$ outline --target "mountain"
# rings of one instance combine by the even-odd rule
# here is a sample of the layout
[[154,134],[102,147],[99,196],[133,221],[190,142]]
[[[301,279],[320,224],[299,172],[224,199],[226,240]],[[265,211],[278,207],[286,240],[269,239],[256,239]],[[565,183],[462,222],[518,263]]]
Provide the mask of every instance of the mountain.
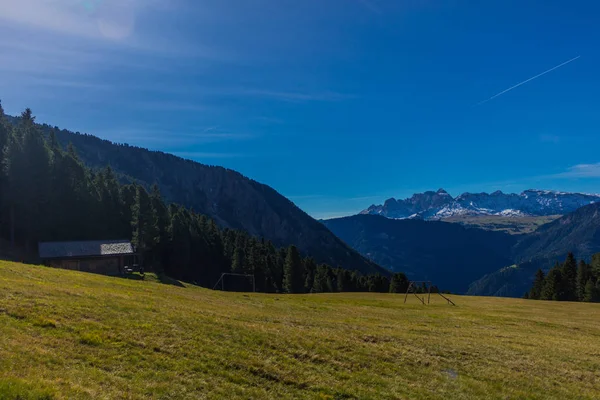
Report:
[[542,226],[532,233],[524,236],[513,248],[511,258],[517,263],[509,268],[504,268],[484,276],[471,284],[467,293],[475,295],[520,296],[530,288],[534,275],[539,267],[547,271],[555,262],[564,260],[569,252],[573,252],[577,258],[590,259],[593,254],[600,252],[600,204],[593,204],[581,208],[552,222]]
[[417,194],[405,200],[397,200],[393,198],[386,200],[383,205],[373,205],[360,213],[364,214],[379,215],[389,218],[399,219],[408,218],[420,218],[428,220],[438,220],[458,216],[473,216],[488,215],[512,217],[564,215],[586,205],[600,201],[600,195],[594,194],[571,193],[543,190],[527,190],[519,194],[506,194],[500,191],[490,193],[466,193],[454,198],[444,190],[440,188],[437,192],[429,191]]
[[349,217],[327,220],[323,223],[335,234],[362,254],[379,264],[392,270],[405,272],[412,280],[432,280],[434,284],[446,290],[462,293],[467,291],[470,283],[488,273],[492,273],[502,267],[512,264],[511,251],[517,240],[516,236],[504,233],[464,227],[463,225],[437,221],[426,221],[414,219],[395,220],[373,215],[358,215]]
[[542,226],[532,233],[522,238],[513,249],[513,259],[518,262],[525,262],[546,259],[556,260],[565,258],[568,252],[574,252],[578,258],[589,258],[593,254],[600,252],[600,203],[583,207],[552,222]]
[[[390,274],[389,272],[363,257],[340,240],[323,225],[305,213],[286,198],[270,187],[250,179],[235,171],[220,167],[205,165],[164,153],[112,142],[86,134],[74,133],[44,124],[39,126],[47,136],[52,132],[64,148],[71,143],[84,163],[90,167],[100,169],[110,165],[119,175],[123,181],[134,181],[148,187],[157,182],[166,201],[177,203],[214,219],[220,226],[244,230],[252,235],[270,240],[277,246],[296,245],[304,254],[312,256],[318,262],[366,273]],[[15,123],[17,119],[11,117],[11,122]]]
[[427,221],[416,219],[392,219],[371,215],[360,215],[323,221],[329,229],[362,254],[381,265],[395,271],[403,271],[413,280],[429,279],[442,288],[466,294],[521,297],[530,286],[536,270],[540,268],[548,270],[555,262],[564,260],[568,252],[573,252],[577,258],[589,259],[591,255],[600,252],[600,203],[595,203],[580,208],[527,234],[511,235],[504,232],[497,232],[440,221]]

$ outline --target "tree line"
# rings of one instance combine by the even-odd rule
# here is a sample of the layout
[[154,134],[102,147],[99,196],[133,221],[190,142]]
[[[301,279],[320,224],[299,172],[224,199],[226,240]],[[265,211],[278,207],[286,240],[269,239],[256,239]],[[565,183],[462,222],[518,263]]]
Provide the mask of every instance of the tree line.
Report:
[[600,253],[592,256],[592,260],[589,264],[584,260],[577,261],[573,253],[569,253],[566,259],[563,263],[558,263],[545,274],[540,268],[537,272],[533,284],[529,292],[525,293],[525,298],[540,300],[591,302],[600,302]]
[[271,242],[251,236],[243,231],[219,227],[212,219],[175,204],[166,204],[156,184],[149,188],[121,178],[108,166],[102,170],[91,170],[83,164],[72,145],[63,150],[52,132],[47,138],[39,129],[30,109],[25,110],[15,125],[8,123],[0,103],[0,247],[23,248],[26,253],[34,254],[40,241],[104,240],[130,238],[144,266],[171,277],[211,288],[224,273],[254,274],[257,291],[297,293],[364,291],[375,292],[404,292],[408,286],[408,280],[402,272],[391,277],[379,275],[362,275],[358,272],[316,263],[311,257],[301,255],[296,247],[278,248]]

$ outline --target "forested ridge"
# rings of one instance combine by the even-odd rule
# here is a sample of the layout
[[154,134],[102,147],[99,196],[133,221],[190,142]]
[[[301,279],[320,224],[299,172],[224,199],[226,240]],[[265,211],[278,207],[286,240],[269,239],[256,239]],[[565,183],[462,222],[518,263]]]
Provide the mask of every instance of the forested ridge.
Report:
[[540,300],[569,301],[590,302],[600,302],[600,254],[596,254],[592,256],[591,263],[588,263],[584,260],[577,261],[573,253],[569,253],[566,259],[563,263],[558,263],[545,274],[542,269],[538,269],[532,286],[529,292],[525,293],[525,298]]
[[[286,247],[293,244],[304,254],[310,254],[319,263],[337,265],[366,274],[378,273],[389,276],[389,272],[362,256],[339,239],[322,224],[308,215],[271,187],[250,179],[235,171],[223,167],[206,165],[158,151],[151,151],[138,147],[110,142],[88,134],[73,132],[44,124],[35,124],[45,138],[53,136],[64,149],[71,143],[81,162],[95,171],[102,170],[109,164],[121,183],[137,183],[149,190],[153,184],[157,184],[166,203],[175,203],[213,219],[219,227],[243,230],[253,236],[269,239],[277,247]],[[11,124],[18,125],[20,117],[9,117]]]
[[101,170],[93,170],[84,166],[72,144],[63,149],[52,131],[46,138],[28,108],[14,124],[8,123],[0,104],[0,246],[25,249],[25,253],[34,254],[38,241],[63,241],[131,238],[145,266],[173,277],[210,288],[216,283],[223,272],[255,274],[257,291],[299,293],[310,292],[361,291],[385,292],[406,290],[407,280],[403,274],[396,274],[391,278],[378,274],[363,275],[359,272],[315,262],[313,258],[303,256],[296,246],[277,247],[271,242],[238,229],[220,228],[213,219],[181,206],[165,202],[156,183],[148,190],[142,184],[118,182],[117,174],[109,166]]

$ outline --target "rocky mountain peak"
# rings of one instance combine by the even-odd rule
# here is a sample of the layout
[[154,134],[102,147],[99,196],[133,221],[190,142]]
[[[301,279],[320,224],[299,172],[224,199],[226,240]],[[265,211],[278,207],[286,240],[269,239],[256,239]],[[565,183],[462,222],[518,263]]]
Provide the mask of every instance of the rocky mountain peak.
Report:
[[371,206],[361,214],[376,214],[395,219],[414,218],[418,217],[429,220],[435,220],[458,215],[495,215],[508,217],[564,215],[592,203],[600,202],[600,195],[591,194],[556,192],[558,191],[529,189],[519,194],[506,194],[499,190],[492,193],[464,193],[453,199],[443,188],[435,192],[431,191],[416,194],[405,200],[388,199],[383,205]]

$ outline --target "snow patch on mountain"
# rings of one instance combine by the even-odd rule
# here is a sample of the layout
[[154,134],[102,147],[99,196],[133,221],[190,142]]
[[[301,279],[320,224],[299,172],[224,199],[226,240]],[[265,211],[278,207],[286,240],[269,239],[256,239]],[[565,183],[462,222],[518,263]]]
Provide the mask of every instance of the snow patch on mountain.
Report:
[[600,194],[571,193],[548,190],[527,190],[519,194],[506,194],[500,191],[496,191],[490,194],[486,193],[464,193],[454,198],[442,188],[436,192],[430,191],[416,194],[405,200],[387,199],[383,205],[373,205],[360,213],[365,214],[381,215],[393,219],[420,218],[428,220],[436,220],[456,216],[494,215],[509,217],[563,215],[589,204],[600,202]]

